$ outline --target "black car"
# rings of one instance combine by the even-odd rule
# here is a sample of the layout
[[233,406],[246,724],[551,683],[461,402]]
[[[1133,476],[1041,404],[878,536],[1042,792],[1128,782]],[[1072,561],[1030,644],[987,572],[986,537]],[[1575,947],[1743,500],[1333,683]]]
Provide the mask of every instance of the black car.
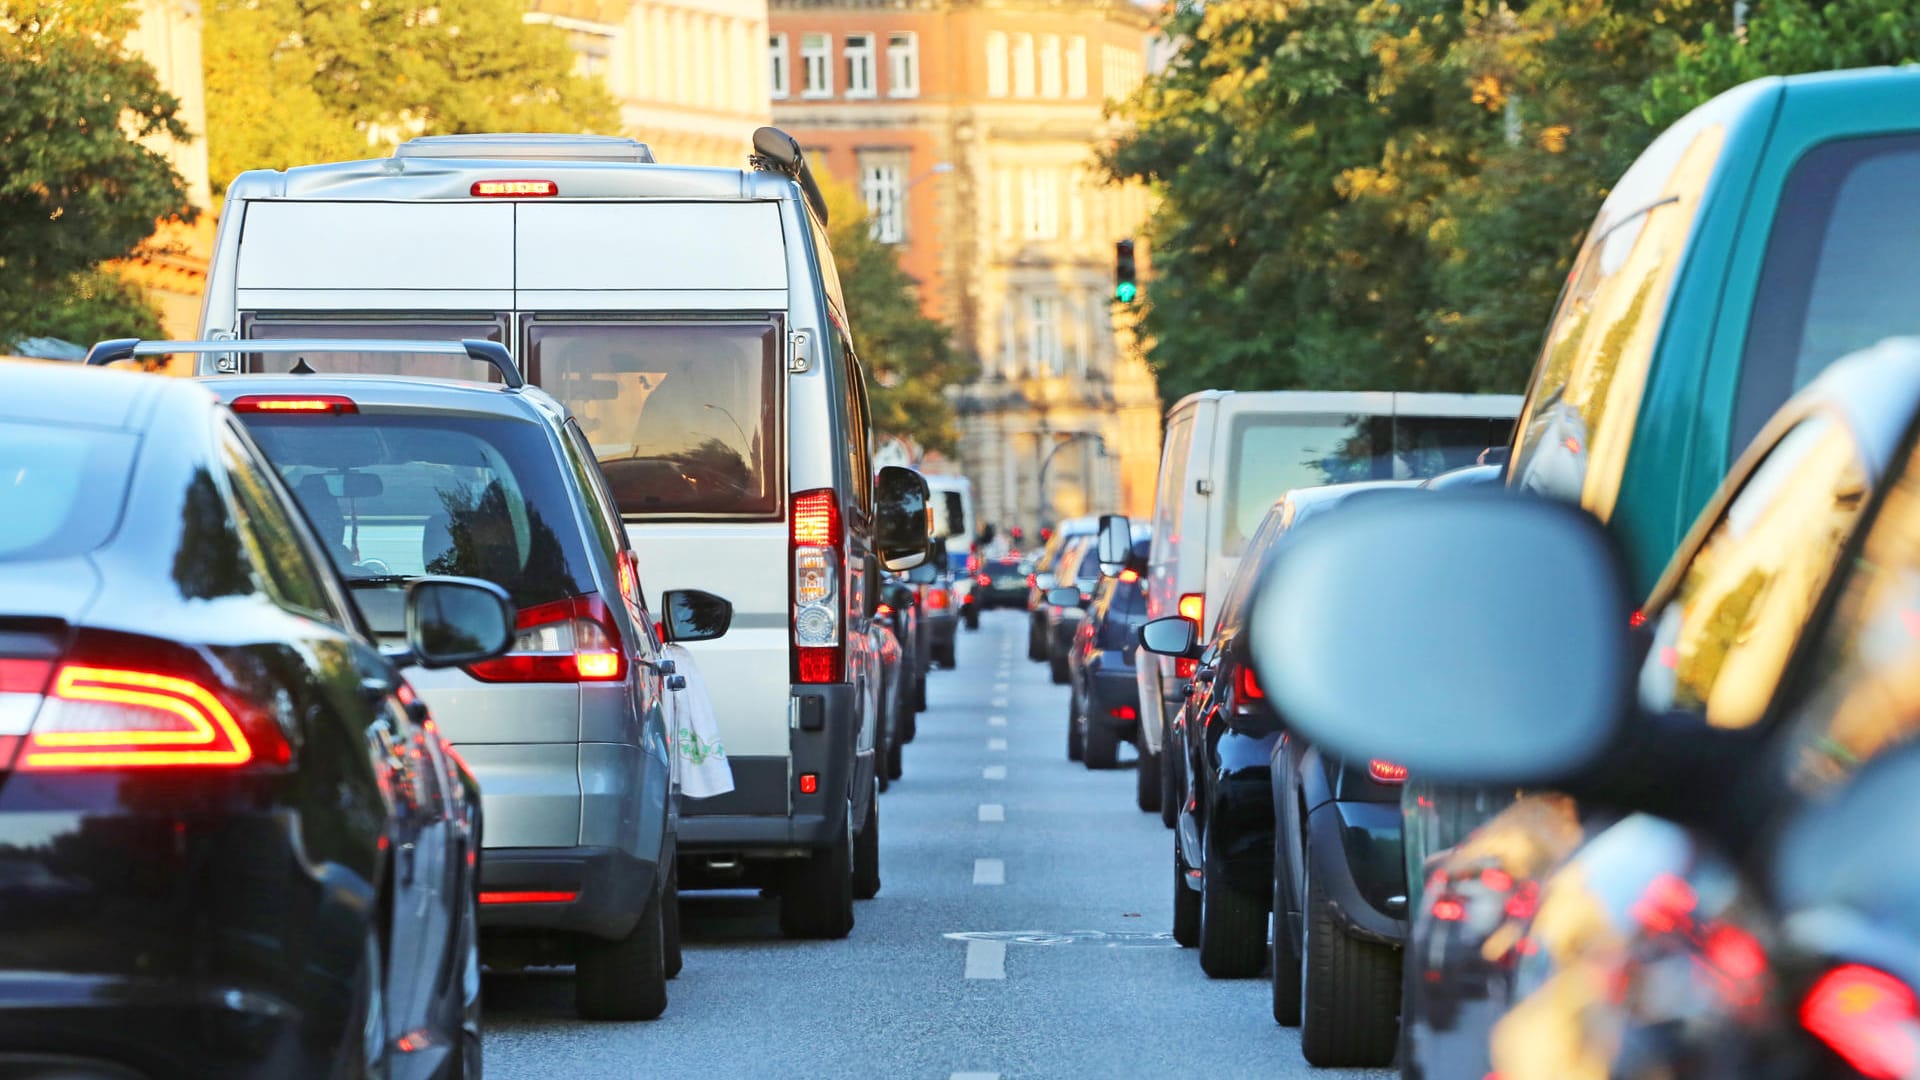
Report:
[[1633,604],[1615,540],[1586,512],[1505,492],[1434,496],[1344,514],[1305,534],[1276,567],[1254,607],[1255,663],[1290,726],[1348,754],[1392,753],[1420,776],[1494,789],[1534,788],[1456,847],[1428,881],[1409,956],[1402,1070],[1408,1076],[1907,1076],[1919,1061],[1920,869],[1912,854],[1920,728],[1916,602],[1920,588],[1920,346],[1896,340],[1835,363],[1772,419],[1729,474],[1644,603]]
[[975,576],[974,602],[983,609],[1024,607],[1029,591],[1028,562],[1022,557],[1015,554],[986,560]]
[[1097,537],[1089,535],[1070,539],[1055,565],[1056,585],[1043,596],[1039,612],[1044,622],[1048,653],[1049,675],[1054,684],[1066,684],[1069,680],[1068,656],[1077,630],[1085,618],[1101,575],[1095,548]]
[[1070,683],[1067,751],[1069,760],[1083,760],[1089,769],[1109,769],[1117,766],[1119,744],[1135,740],[1139,719],[1139,694],[1134,665],[1137,642],[1136,628],[1145,621],[1146,601],[1142,578],[1146,562],[1146,542],[1135,545],[1134,557],[1117,575],[1101,577],[1069,653]]
[[514,617],[506,593],[487,582],[428,576],[409,590],[407,643],[389,656],[379,650],[291,496],[244,429],[209,390],[188,381],[73,366],[0,363],[0,456],[8,476],[0,538],[0,945],[0,1073],[32,1072],[54,1059],[83,1074],[183,1077],[476,1075],[480,1056],[476,904],[481,825],[476,789],[399,673],[402,663],[438,667],[486,660],[505,649]]

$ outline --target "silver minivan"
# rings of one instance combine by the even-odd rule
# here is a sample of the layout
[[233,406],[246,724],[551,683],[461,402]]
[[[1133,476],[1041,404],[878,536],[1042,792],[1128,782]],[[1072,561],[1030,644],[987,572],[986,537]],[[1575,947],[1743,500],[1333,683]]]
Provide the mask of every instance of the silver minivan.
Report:
[[[688,804],[680,826],[682,887],[758,885],[778,891],[783,930],[796,937],[840,937],[852,928],[854,896],[879,890],[873,739],[881,682],[867,624],[877,600],[876,528],[901,506],[876,507],[867,393],[825,231],[826,208],[795,140],[770,127],[756,133],[748,169],[663,166],[633,140],[588,136],[486,135],[416,138],[385,159],[242,173],[227,190],[202,318],[203,336],[465,338],[503,343],[533,383],[567,405],[589,440],[647,578],[710,590],[734,601],[733,627],[724,639],[691,646],[709,686],[735,778],[734,792]],[[891,552],[902,569],[924,558],[924,496],[920,496],[917,553]],[[432,374],[487,378],[453,357]],[[274,358],[240,356],[225,364],[272,365]],[[365,372],[399,370],[370,357]]]

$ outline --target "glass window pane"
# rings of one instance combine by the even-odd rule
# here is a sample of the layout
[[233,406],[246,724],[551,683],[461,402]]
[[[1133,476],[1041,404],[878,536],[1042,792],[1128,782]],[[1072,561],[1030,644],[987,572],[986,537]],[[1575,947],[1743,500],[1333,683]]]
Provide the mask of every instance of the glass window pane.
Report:
[[[337,339],[353,338],[444,341],[474,339],[505,343],[506,316],[489,314],[457,319],[284,318],[262,315],[243,315],[241,337],[258,340],[282,340],[302,338]],[[286,373],[304,358],[308,366],[326,374],[403,375],[476,381],[499,381],[493,366],[466,356],[426,354],[370,354],[330,352],[307,359],[294,354],[254,354],[247,359],[246,370],[252,373]]]
[[120,518],[138,441],[132,434],[0,420],[0,561],[21,561],[92,551],[111,535]]

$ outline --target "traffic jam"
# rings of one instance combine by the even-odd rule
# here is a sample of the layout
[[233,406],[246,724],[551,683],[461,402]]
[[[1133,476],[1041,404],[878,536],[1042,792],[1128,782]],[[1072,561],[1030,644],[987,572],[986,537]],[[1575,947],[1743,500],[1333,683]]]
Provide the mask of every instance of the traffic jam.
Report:
[[[383,158],[244,173],[228,188],[197,341],[102,340],[79,362],[0,362],[0,1078],[474,1077],[537,1072],[498,1055],[492,999],[562,986],[567,1016],[514,1014],[512,1035],[640,1030],[617,1075],[648,1073],[646,1033],[708,961],[749,1009],[830,990],[831,951],[804,951],[819,986],[750,975],[786,950],[853,949],[904,910],[927,932],[885,960],[905,970],[965,948],[968,992],[1041,964],[995,940],[950,941],[979,895],[920,878],[930,782],[952,745],[1043,738],[1055,793],[1101,784],[1097,813],[1158,853],[1092,882],[1061,861],[1049,885],[1114,909],[1107,951],[1181,958],[1150,982],[1112,966],[1038,998],[1107,1012],[1204,991],[1204,1031],[1144,1030],[1201,1075],[1364,1069],[1430,1079],[1920,1077],[1920,444],[1914,72],[1889,69],[1767,80],[1719,96],[1666,130],[1613,186],[1574,262],[1523,395],[1217,388],[1170,406],[1150,518],[1091,512],[1028,539],[981,528],[970,478],[879,463],[864,367],[826,237],[827,205],[796,139],[762,127],[747,170],[655,164],[633,141],[599,136],[425,135]],[[1007,1075],[1128,1076],[1129,1064],[990,1030],[976,1044]],[[890,1045],[935,1039],[951,1008],[878,979],[863,986]],[[822,1075],[918,1075],[919,1065],[820,1050]],[[586,1075],[606,1062],[549,1049],[541,1067]],[[766,916],[744,935],[715,921],[735,900]],[[688,1067],[764,1076],[767,1063],[718,1056]],[[807,1053],[841,1018],[776,1037]],[[990,677],[998,641],[1035,666]],[[1013,860],[994,858],[971,883],[996,888]]]

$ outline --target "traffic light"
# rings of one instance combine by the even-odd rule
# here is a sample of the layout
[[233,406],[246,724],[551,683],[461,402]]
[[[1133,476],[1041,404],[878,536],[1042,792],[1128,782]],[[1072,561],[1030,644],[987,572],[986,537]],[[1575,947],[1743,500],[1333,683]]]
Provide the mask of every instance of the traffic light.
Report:
[[1114,298],[1117,303],[1132,304],[1138,296],[1138,286],[1136,280],[1134,241],[1130,238],[1121,240],[1116,243],[1116,256]]

